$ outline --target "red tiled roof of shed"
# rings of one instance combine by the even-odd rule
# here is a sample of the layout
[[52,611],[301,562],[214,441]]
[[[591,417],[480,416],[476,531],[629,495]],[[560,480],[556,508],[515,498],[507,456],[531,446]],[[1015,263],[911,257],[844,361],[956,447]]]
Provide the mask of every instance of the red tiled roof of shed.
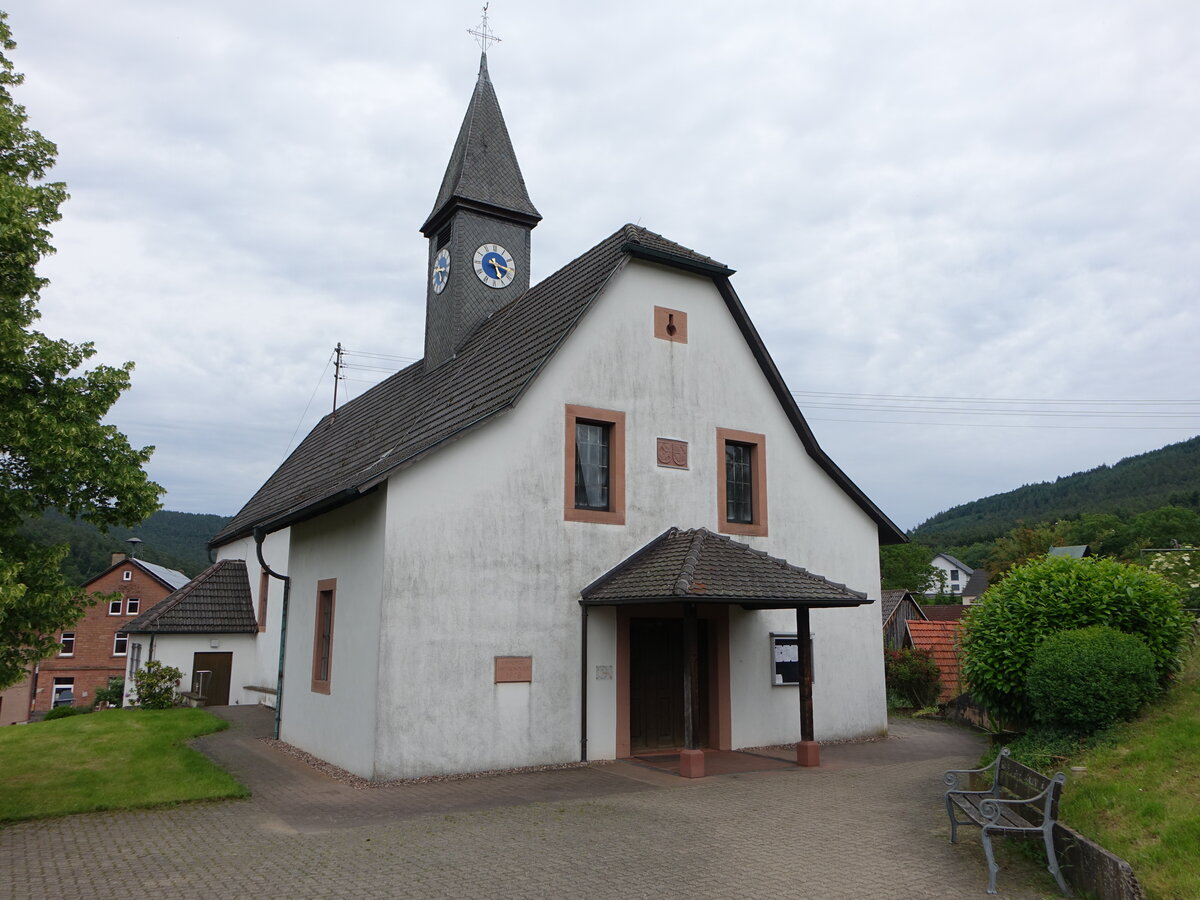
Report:
[[915,648],[928,650],[941,671],[942,691],[938,701],[946,702],[959,696],[964,690],[960,680],[959,648],[961,624],[956,621],[930,621],[908,620],[907,625]]

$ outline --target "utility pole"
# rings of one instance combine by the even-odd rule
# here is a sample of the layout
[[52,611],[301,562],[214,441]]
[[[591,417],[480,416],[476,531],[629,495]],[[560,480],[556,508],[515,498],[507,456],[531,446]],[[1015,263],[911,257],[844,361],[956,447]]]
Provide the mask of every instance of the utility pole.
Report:
[[335,370],[333,400],[333,407],[332,414],[336,415],[337,404],[338,386],[341,376],[343,349],[339,340],[335,348]]

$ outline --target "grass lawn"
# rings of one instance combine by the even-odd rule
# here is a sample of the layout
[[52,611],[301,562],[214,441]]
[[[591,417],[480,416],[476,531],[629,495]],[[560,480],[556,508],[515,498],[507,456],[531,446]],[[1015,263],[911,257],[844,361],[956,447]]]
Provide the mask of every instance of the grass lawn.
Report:
[[1165,699],[1149,708],[1141,718],[1119,729],[1115,744],[1097,749],[1072,763],[1087,765],[1087,774],[1070,779],[1061,804],[1062,817],[1068,824],[1128,861],[1151,899],[1200,898],[1200,727],[1200,645],[1192,650],[1187,666]]
[[184,801],[248,796],[248,790],[201,754],[183,744],[188,739],[222,730],[228,724],[200,709],[140,710],[113,709],[50,721],[0,728],[0,822],[47,817],[83,812],[168,805]]

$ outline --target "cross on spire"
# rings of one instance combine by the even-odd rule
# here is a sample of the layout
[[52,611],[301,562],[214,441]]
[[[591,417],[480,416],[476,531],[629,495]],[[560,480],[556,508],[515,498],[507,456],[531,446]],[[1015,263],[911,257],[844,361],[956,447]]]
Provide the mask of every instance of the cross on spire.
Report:
[[485,3],[482,10],[482,17],[480,25],[473,29],[467,29],[468,33],[475,37],[476,40],[485,54],[492,44],[500,42],[501,39],[490,30],[488,22],[488,9],[489,3]]

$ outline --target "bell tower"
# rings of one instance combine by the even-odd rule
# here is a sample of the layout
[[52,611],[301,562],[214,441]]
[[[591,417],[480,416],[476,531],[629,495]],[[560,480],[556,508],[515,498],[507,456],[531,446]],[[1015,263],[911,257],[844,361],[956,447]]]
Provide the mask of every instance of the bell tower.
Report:
[[541,218],[529,197],[487,69],[486,40],[497,40],[488,33],[485,14],[479,74],[432,211],[420,229],[429,242],[424,364],[430,370],[450,359],[481,323],[529,287],[530,234]]

